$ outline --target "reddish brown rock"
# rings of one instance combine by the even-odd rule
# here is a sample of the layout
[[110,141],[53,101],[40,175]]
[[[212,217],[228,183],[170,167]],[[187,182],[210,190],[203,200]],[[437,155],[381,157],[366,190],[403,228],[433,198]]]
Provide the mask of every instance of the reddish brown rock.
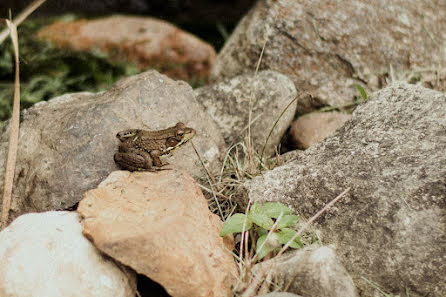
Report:
[[95,20],[78,20],[70,22],[57,22],[39,31],[38,36],[49,41],[60,47],[80,51],[99,49],[109,54],[114,58],[131,62],[137,65],[140,69],[145,70],[153,68],[159,69],[163,73],[171,77],[188,81],[195,79],[207,79],[216,54],[212,46],[192,35],[166,22],[152,18],[144,17],[113,16]]
[[351,119],[351,115],[335,112],[326,112],[324,113],[312,113],[298,118],[292,125],[289,134],[290,134],[291,142],[297,149],[306,149],[313,144],[321,141],[338,129],[347,121]]
[[115,171],[97,188],[86,193],[84,199],[80,202],[78,210],[84,218],[84,233],[101,251],[162,285],[172,297],[205,296],[229,296],[232,282],[238,272],[230,252],[224,245],[223,240],[218,234],[222,226],[221,221],[213,214],[209,212],[206,201],[200,190],[193,180],[185,171],[167,170],[155,173],[147,172],[137,172]]

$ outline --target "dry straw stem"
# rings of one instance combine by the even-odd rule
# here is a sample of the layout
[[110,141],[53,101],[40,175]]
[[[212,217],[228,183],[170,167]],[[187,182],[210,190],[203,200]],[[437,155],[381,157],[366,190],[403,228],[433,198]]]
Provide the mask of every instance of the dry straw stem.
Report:
[[288,105],[285,107],[279,116],[274,123],[265,141],[265,143],[262,149],[260,160],[263,162],[263,158],[266,147],[268,143],[269,139],[278,123],[284,114],[293,103],[304,95],[308,94],[306,93],[302,93],[300,96],[298,95],[290,101]]
[[296,233],[287,243],[278,254],[277,256],[279,256],[283,254],[288,248],[293,241],[320,216],[337,202],[346,195],[347,192],[351,190],[348,188],[345,190],[334,199],[318,212],[300,228]]
[[[248,141],[247,145],[248,151],[247,159],[248,163],[248,172],[250,173],[254,172],[255,165],[252,156],[252,154],[254,150],[252,146],[251,131],[252,118],[253,100],[252,96],[249,97],[248,116],[248,133],[247,131],[248,137]],[[266,46],[266,44],[269,38],[266,36],[257,62],[254,74],[254,76],[256,76],[258,72],[263,56]]]
[[[266,238],[258,249],[259,251],[260,252],[263,248],[268,242],[270,238],[276,229],[278,224],[282,218],[283,214],[283,212],[282,211],[271,228],[268,233]],[[259,257],[259,253],[257,253],[256,253],[254,257],[250,260],[250,264],[254,263],[256,262],[258,257]]]
[[5,20],[9,30],[14,49],[15,61],[15,76],[13,110],[10,127],[10,131],[8,153],[5,174],[4,188],[1,221],[3,227],[6,227],[11,203],[12,190],[13,184],[17,153],[19,129],[20,107],[20,90],[19,67],[19,55],[17,31],[16,26],[8,20]]
[[[20,13],[13,21],[12,23],[16,26],[20,25],[25,19],[41,5],[47,0],[37,0],[33,2],[29,5],[29,6],[25,8],[25,10]],[[0,32],[0,44],[6,39],[9,33],[9,29],[6,29]]]
[[214,190],[214,186],[216,183],[215,179],[213,177],[210,173],[199,153],[192,141],[190,141],[192,146],[202,165],[206,172],[209,185],[210,185],[212,193],[220,215],[223,220],[224,217],[223,212],[221,208],[218,200],[216,195],[216,191]]
[[244,243],[246,243],[245,251],[246,249],[247,251],[248,237],[248,232],[246,232],[246,227],[248,218],[248,214],[251,206],[251,201],[252,203],[251,199],[248,203],[246,210],[242,228],[241,236],[240,249],[239,256],[240,254],[240,264],[239,262],[240,271],[242,271],[243,255],[243,251]]

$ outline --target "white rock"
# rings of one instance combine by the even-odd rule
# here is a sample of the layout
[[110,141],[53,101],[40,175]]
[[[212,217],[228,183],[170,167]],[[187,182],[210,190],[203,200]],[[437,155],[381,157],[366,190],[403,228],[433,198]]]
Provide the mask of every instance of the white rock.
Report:
[[22,215],[0,233],[0,297],[23,297],[27,296],[46,297],[94,297],[131,297],[135,296],[136,283],[134,273],[118,267],[113,261],[103,257],[100,253],[81,233],[82,229],[78,214],[73,212],[47,212]]

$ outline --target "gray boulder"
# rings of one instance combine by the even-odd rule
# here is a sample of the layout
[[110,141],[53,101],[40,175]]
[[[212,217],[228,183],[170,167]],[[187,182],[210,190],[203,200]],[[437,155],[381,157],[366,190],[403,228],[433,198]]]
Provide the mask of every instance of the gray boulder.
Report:
[[[120,80],[108,91],[95,94],[82,93],[65,95],[46,102],[37,104],[23,113],[20,131],[18,154],[12,201],[11,220],[24,212],[63,209],[71,207],[81,199],[84,192],[95,187],[113,171],[118,169],[112,157],[118,148],[119,141],[115,136],[118,131],[131,128],[140,128],[150,130],[163,129],[174,125],[180,121],[197,130],[197,136],[192,140],[210,170],[219,170],[219,159],[224,150],[224,141],[215,123],[208,117],[199,103],[195,100],[192,88],[182,81],[174,81],[154,70]],[[202,165],[189,142],[171,157],[161,157],[175,167],[184,169],[197,178],[205,174]],[[0,155],[6,156],[9,128],[6,124],[0,137]],[[0,158],[0,189],[3,189],[5,162],[5,158]]]
[[268,273],[272,274],[271,278],[278,289],[293,293],[299,294],[303,297],[353,297],[357,296],[356,288],[350,276],[337,258],[333,249],[326,247],[309,246],[303,249],[296,250],[262,263],[257,264],[254,268],[253,275],[262,276]]
[[383,290],[393,294],[403,294],[407,290],[411,296],[441,296],[446,290],[446,263],[444,259],[446,250],[446,95],[421,87],[401,83],[395,84],[372,95],[368,101],[356,109],[352,120],[326,140],[309,148],[305,153],[297,155],[295,160],[247,183],[245,199],[257,201],[279,201],[291,207],[304,218],[309,218],[347,188],[351,188],[348,194],[332,209],[317,220],[317,227],[321,229],[323,241],[334,245],[338,255],[360,289],[360,296],[374,296],[373,289],[364,278],[377,283]]
[[[412,71],[421,77],[425,74],[425,69],[438,68],[431,65],[444,65],[444,51],[443,45],[446,41],[446,9],[444,5],[427,3],[415,0],[379,0],[375,1],[341,0],[330,1],[260,0],[240,22],[219,54],[211,71],[211,79],[218,80],[253,71],[256,67],[264,45],[265,47],[260,68],[276,70],[290,77],[299,91],[308,91],[314,96],[313,101],[307,103],[315,108],[325,104],[337,106],[349,103],[360,95],[354,85],[361,84],[368,92],[382,88],[390,76],[405,77],[406,73]],[[424,69],[418,73],[415,69]]]
[[251,123],[251,136],[256,149],[260,152],[265,144],[266,139],[272,128],[276,120],[280,118],[269,139],[266,150],[269,154],[275,151],[274,147],[279,144],[281,138],[293,120],[297,104],[296,100],[286,111],[281,118],[280,115],[285,108],[296,96],[296,90],[292,81],[282,74],[272,71],[262,71],[255,75],[241,75],[210,86],[205,86],[194,91],[196,98],[205,108],[207,112],[218,125],[222,132],[227,144],[233,144],[246,139],[248,129],[250,102],[252,107]]

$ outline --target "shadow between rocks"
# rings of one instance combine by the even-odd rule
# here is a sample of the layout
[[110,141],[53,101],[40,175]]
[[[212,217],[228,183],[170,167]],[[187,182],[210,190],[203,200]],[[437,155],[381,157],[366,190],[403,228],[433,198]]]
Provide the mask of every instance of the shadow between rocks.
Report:
[[137,276],[137,289],[140,294],[141,297],[171,297],[162,286],[158,283],[143,275],[139,274]]

